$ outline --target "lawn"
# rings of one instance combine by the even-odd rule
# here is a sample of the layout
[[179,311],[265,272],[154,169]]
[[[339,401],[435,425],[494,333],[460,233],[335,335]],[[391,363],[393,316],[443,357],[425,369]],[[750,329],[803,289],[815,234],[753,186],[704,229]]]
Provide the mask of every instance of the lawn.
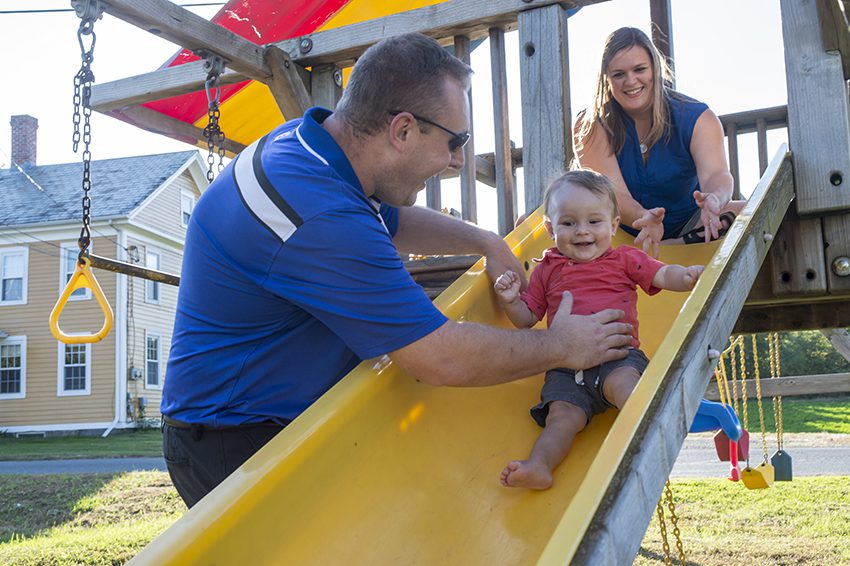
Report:
[[[145,429],[111,434],[104,439],[98,436],[34,437],[15,438],[10,435],[0,435],[0,460],[25,460],[149,456],[162,456],[161,434],[158,429]],[[783,427],[785,433],[802,433],[813,432],[837,434],[850,434],[850,395],[839,398],[820,399],[788,398],[783,399]],[[763,402],[766,432],[774,431],[774,416],[772,400],[768,399]],[[748,407],[750,431],[759,430],[758,408],[756,401],[751,401]]]
[[45,438],[28,436],[17,438],[11,435],[0,435],[0,460],[26,460],[129,457],[162,456],[162,435],[158,428],[114,433],[104,438],[97,436],[66,436]]
[[[46,476],[0,476],[0,564],[69,566],[81,564],[100,565],[124,563],[181,516],[185,509],[164,472],[134,472],[116,475]],[[850,564],[850,478],[845,477],[799,478],[790,483],[777,483],[770,489],[753,491],[725,480],[674,481],[672,485],[687,563],[705,566],[727,566],[731,564],[812,565]],[[635,563],[639,565],[664,563],[658,522],[653,517]],[[676,549],[672,529],[668,527],[670,544],[675,558]]]

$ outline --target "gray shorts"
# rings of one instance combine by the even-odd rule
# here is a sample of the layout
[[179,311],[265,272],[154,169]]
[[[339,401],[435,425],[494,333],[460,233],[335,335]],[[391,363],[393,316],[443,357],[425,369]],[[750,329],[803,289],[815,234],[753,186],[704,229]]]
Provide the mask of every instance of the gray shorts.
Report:
[[589,423],[594,415],[601,413],[614,406],[603,396],[603,384],[612,371],[620,367],[634,367],[642,374],[649,361],[646,355],[640,349],[630,349],[628,357],[583,370],[581,384],[576,381],[576,371],[566,368],[556,368],[546,372],[544,384],[541,393],[541,402],[530,410],[531,415],[540,427],[545,427],[549,404],[553,401],[564,401],[576,406],[584,411]]

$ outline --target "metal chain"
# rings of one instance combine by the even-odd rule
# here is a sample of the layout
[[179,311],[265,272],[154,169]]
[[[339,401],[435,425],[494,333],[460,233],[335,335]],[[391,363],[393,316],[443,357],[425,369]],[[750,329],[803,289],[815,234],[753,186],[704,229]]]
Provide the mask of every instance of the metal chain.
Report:
[[663,495],[660,499],[656,510],[659,522],[662,541],[662,546],[665,564],[669,566],[673,565],[670,553],[670,548],[667,536],[667,533],[663,505],[664,499]]
[[673,533],[676,540],[676,545],[680,562],[682,566],[685,566],[686,562],[685,555],[678,525],[678,518],[675,511],[675,504],[673,498],[672,490],[668,479],[665,486],[665,494],[670,515],[670,521],[673,527]]
[[[769,339],[771,362],[771,370],[773,378],[778,378],[781,374],[779,351],[779,340],[778,333],[773,333],[769,334]],[[782,399],[781,395],[776,395],[773,399],[776,430],[777,436],[778,449],[782,451],[783,443],[783,422]]]
[[768,462],[768,456],[764,418],[760,383],[759,360],[758,353],[757,338],[755,334],[752,335],[752,340],[754,367],[754,377],[756,385],[758,410],[760,423],[764,463]]
[[[79,262],[86,254],[91,241],[90,223],[91,207],[90,192],[91,188],[91,154],[90,150],[91,134],[91,108],[90,104],[92,83],[95,79],[91,67],[96,39],[94,31],[94,22],[102,16],[103,10],[98,0],[74,1],[75,12],[81,19],[77,34],[81,52],[82,65],[74,78],[73,113],[73,150],[76,154],[81,138],[84,146],[82,157],[83,170],[82,185],[83,192],[82,205],[82,226],[78,243],[80,249]],[[83,36],[91,36],[91,43],[87,50]],[[82,121],[82,136],[79,130]]]
[[220,114],[220,99],[221,95],[220,76],[224,69],[225,60],[217,55],[203,54],[205,58],[205,68],[209,71],[205,83],[205,91],[208,101],[208,123],[203,132],[208,148],[208,165],[207,178],[210,183],[214,180],[213,167],[215,163],[216,147],[217,145],[218,165],[218,173],[224,168],[223,159],[226,153],[224,148],[226,137],[219,124]]
[[740,403],[737,382],[737,369],[735,361],[734,347],[735,341],[730,347],[729,358],[730,358],[731,378],[733,397],[733,408],[738,415],[740,415]]

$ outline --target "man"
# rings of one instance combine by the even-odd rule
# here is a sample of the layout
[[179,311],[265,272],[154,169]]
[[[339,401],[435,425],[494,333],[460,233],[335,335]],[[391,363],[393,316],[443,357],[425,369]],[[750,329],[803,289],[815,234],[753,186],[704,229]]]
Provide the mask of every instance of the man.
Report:
[[486,256],[490,273],[523,270],[500,236],[425,208],[411,207],[427,179],[449,167],[463,166],[462,148],[468,139],[469,111],[466,95],[471,69],[423,34],[408,34],[379,42],[360,57],[335,113],[314,107],[300,120],[288,121],[242,152],[207,190],[194,209],[188,228],[173,340],[162,400],[164,451],[172,481],[190,508],[362,360],[386,354],[414,378],[433,385],[474,386],[504,383],[557,367],[583,368],[624,356],[631,326],[616,322],[623,311],[606,311],[590,317],[571,316],[569,298],[549,330],[509,330],[446,320],[404,269],[399,253],[478,253]]

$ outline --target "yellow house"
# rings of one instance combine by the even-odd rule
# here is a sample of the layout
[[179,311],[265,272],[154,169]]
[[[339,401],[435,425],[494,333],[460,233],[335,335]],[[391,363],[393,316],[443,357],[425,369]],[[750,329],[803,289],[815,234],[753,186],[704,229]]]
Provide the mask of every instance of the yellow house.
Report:
[[[115,323],[107,338],[95,344],[63,345],[50,334],[48,316],[75,267],[82,220],[82,164],[36,165],[36,119],[29,116],[12,116],[12,164],[0,172],[0,308],[0,430],[9,433],[78,431],[134,427],[148,419],[157,419],[178,288],[104,271],[94,273],[113,309]],[[207,184],[204,163],[196,150],[182,152],[95,161],[91,163],[91,253],[175,274],[180,272],[186,224],[198,197]],[[88,289],[78,289],[70,298],[59,320],[65,333],[86,333],[100,329],[104,316]]]

